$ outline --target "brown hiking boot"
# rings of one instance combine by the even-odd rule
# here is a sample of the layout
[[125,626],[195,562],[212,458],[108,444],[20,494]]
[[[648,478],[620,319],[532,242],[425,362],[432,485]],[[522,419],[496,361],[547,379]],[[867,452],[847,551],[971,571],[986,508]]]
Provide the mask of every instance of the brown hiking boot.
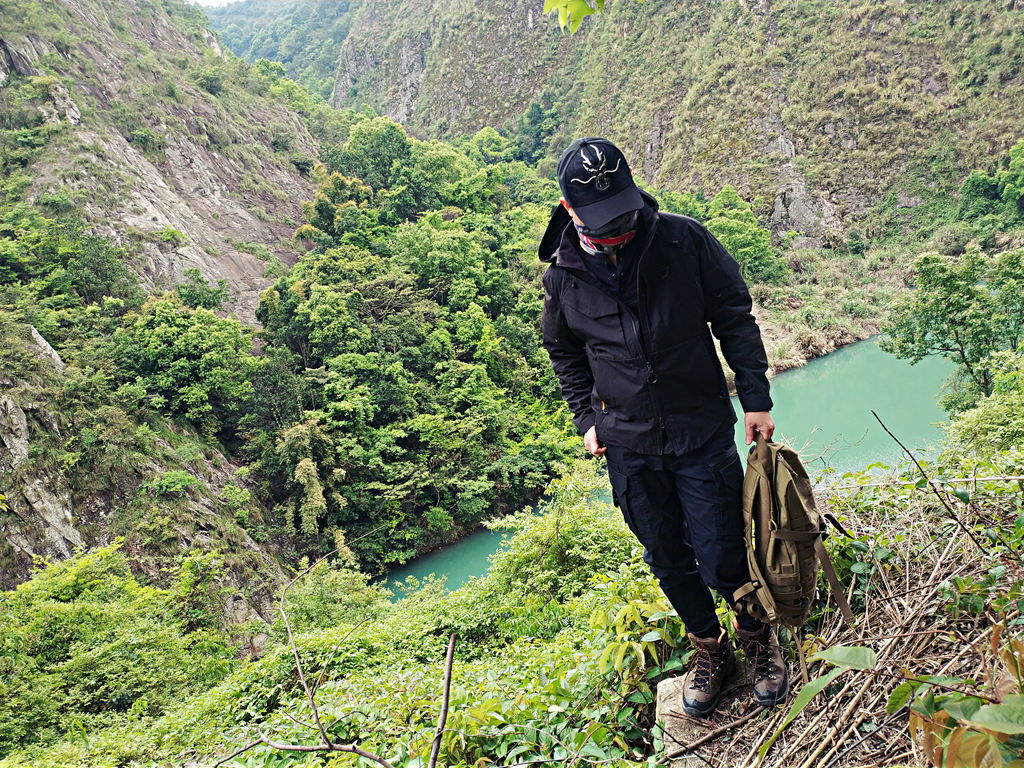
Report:
[[700,638],[688,633],[688,637],[695,648],[694,660],[691,669],[684,679],[683,696],[683,706],[686,713],[691,716],[704,717],[713,710],[721,694],[724,682],[735,673],[735,656],[725,630],[722,628],[717,638]]
[[746,631],[737,627],[737,635],[740,647],[744,652],[750,669],[755,698],[759,704],[766,707],[773,706],[785,700],[788,693],[788,673],[776,636],[769,625],[765,624],[760,630]]

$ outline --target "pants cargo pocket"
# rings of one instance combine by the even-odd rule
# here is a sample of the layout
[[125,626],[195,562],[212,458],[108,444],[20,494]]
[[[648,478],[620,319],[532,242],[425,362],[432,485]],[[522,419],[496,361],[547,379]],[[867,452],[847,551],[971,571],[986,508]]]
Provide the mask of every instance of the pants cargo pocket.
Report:
[[628,478],[623,474],[615,469],[609,463],[608,468],[609,479],[612,491],[613,504],[621,510],[624,520],[631,531],[636,535],[636,530],[629,513],[628,494]]
[[743,470],[739,457],[734,451],[728,458],[710,467],[712,477],[717,484],[718,514],[718,529],[716,538],[720,541],[738,543],[742,549],[743,531],[742,502]]

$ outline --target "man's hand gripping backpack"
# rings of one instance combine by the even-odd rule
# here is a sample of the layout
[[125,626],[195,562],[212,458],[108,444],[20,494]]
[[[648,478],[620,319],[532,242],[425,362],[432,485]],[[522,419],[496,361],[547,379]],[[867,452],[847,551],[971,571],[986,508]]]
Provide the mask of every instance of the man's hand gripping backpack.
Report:
[[[826,536],[825,519],[816,508],[809,478],[795,451],[783,445],[767,441],[757,432],[755,446],[750,450],[743,488],[743,506],[748,560],[751,581],[734,592],[738,608],[772,624],[800,628],[810,613],[815,596],[819,563],[824,570],[834,596],[845,619],[852,623],[853,616],[822,542]],[[842,529],[834,518],[828,516],[831,523]]]

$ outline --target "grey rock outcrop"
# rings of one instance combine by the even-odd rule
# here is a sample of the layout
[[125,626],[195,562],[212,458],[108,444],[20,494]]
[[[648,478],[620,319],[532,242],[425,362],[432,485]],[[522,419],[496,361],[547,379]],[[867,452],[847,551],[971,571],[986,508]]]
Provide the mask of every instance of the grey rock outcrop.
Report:
[[[10,397],[0,394],[0,472],[9,473],[17,478],[14,492],[7,495],[8,512],[0,514],[0,533],[14,549],[29,559],[35,556],[64,559],[71,556],[75,548],[83,544],[82,534],[74,527],[71,494],[66,482],[59,474],[36,470],[29,466],[30,432],[26,412]],[[0,587],[12,585],[0,583]]]
[[784,180],[778,188],[774,201],[770,224],[773,237],[776,241],[783,239],[789,231],[800,232],[792,244],[796,248],[814,248],[840,246],[845,238],[845,230],[835,205],[820,191],[811,192],[805,179],[789,166],[787,173],[784,169]]
[[59,373],[64,373],[66,366],[59,355],[34,326],[29,326],[29,334],[31,342],[39,352],[53,367]]
[[24,411],[9,397],[0,395],[0,441],[7,454],[0,453],[0,469],[12,469],[20,465],[28,459],[28,443],[29,437],[27,421]]
[[[0,38],[0,85],[12,72],[24,76],[41,76],[45,73],[36,66],[40,58],[49,54],[55,54],[65,58],[56,47],[32,35]],[[50,103],[39,107],[45,124],[56,125],[65,119],[72,125],[78,125],[81,121],[81,112],[64,82],[52,77],[48,84]]]
[[[204,57],[227,58],[215,36],[205,27],[191,33],[173,17],[182,13],[170,5],[141,15],[112,0],[60,0],[60,18],[73,46],[18,28],[16,15],[0,33],[0,80],[11,76],[46,77],[46,98],[34,102],[44,124],[69,124],[71,132],[60,132],[32,167],[33,184],[27,198],[69,190],[82,196],[93,232],[127,246],[134,255],[132,264],[147,288],[158,293],[185,281],[184,271],[195,268],[209,281],[225,279],[235,302],[229,307],[245,322],[254,323],[259,292],[271,282],[265,275],[267,255],[293,264],[302,248],[291,238],[302,217],[301,202],[312,198],[312,184],[291,162],[291,156],[316,157],[318,147],[297,115],[276,99],[245,99],[247,114],[240,120],[212,94],[195,85],[188,72],[207,65]],[[169,86],[147,81],[157,73],[139,64],[139,44],[148,46],[154,57],[184,68],[175,99],[153,98]],[[292,135],[291,153],[275,152],[270,142],[282,130]],[[133,137],[140,132],[155,142],[148,146]]]

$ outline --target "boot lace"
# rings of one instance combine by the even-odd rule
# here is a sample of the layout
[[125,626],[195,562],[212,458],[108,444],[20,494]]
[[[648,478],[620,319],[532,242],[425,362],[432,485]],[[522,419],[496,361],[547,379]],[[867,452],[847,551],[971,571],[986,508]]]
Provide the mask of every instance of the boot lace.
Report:
[[772,650],[767,637],[756,636],[747,642],[744,649],[750,664],[754,671],[754,679],[759,680],[767,678],[773,680],[778,677],[779,671],[774,662]]
[[702,691],[707,691],[711,686],[714,676],[715,666],[713,657],[709,648],[703,645],[697,644],[695,651],[696,655],[694,665],[693,687]]

